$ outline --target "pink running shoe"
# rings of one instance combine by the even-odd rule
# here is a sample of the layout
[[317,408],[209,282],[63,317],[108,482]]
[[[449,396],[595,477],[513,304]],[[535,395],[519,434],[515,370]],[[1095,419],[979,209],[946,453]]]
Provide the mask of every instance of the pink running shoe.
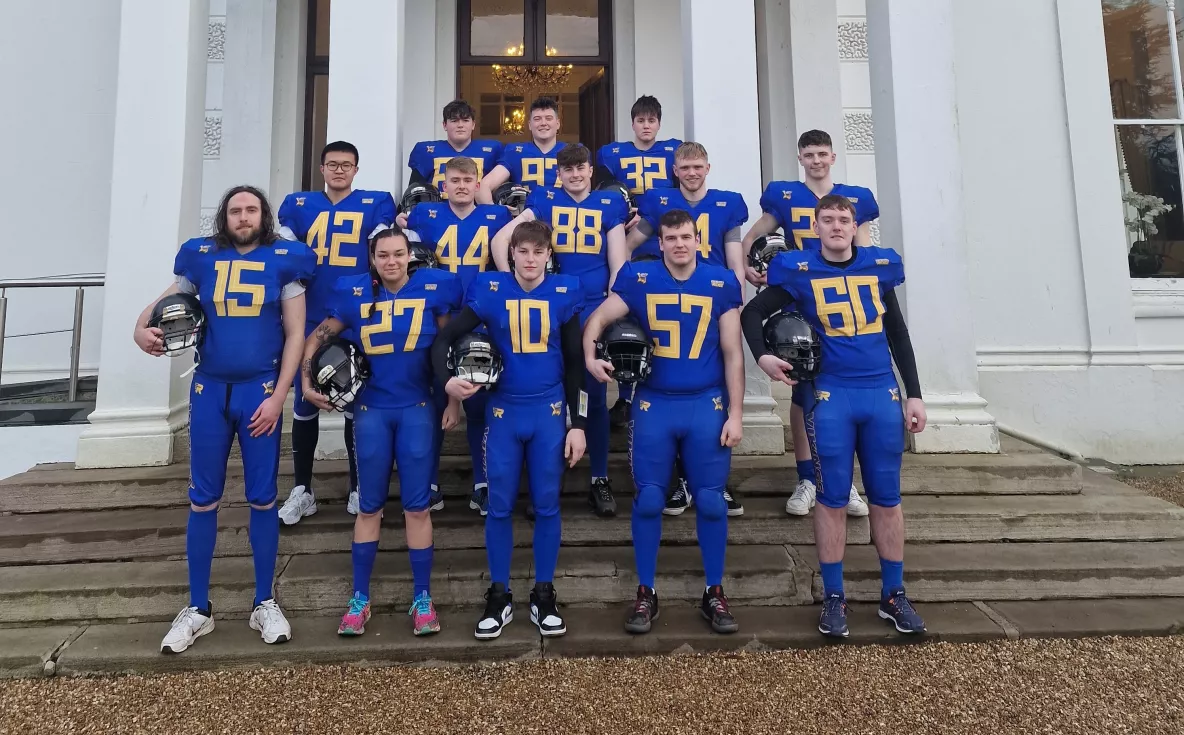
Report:
[[429,594],[423,591],[414,601],[408,612],[413,620],[413,631],[416,636],[428,635],[440,632],[441,628],[435,608]]
[[371,610],[370,603],[367,597],[355,592],[354,596],[349,600],[349,607],[342,619],[338,629],[338,634],[342,636],[361,636],[365,630],[365,625],[371,617]]

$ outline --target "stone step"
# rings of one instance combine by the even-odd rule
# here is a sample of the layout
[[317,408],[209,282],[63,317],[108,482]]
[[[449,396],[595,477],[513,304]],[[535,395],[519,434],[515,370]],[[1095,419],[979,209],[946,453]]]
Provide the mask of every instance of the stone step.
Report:
[[[1184,541],[1162,542],[1030,544],[907,544],[906,577],[910,597],[920,603],[1002,600],[1095,599],[1111,597],[1184,597]],[[0,567],[0,624],[50,623],[111,620],[169,621],[188,601],[186,563],[179,560]],[[724,586],[736,609],[812,604],[822,596],[813,547],[770,545],[730,547]],[[554,579],[564,608],[617,606],[634,599],[637,583],[631,546],[562,549]],[[352,566],[349,553],[280,557],[275,593],[290,616],[340,614],[351,593]],[[484,550],[438,551],[432,578],[433,598],[442,610],[478,610],[489,582]],[[703,581],[700,551],[694,546],[671,546],[660,549],[656,585],[663,605],[690,605],[701,598]],[[213,568],[211,596],[218,616],[245,618],[251,608],[255,582],[250,558],[217,558]],[[382,552],[375,566],[371,589],[375,612],[403,612],[413,593],[412,575],[406,553]],[[845,565],[846,589],[850,600],[875,602],[881,593],[878,561],[871,547],[851,547]],[[532,555],[528,549],[517,549],[513,555],[511,587],[524,604],[533,581]]]
[[[189,472],[185,463],[161,467],[78,471],[67,465],[46,466],[0,481],[0,513],[18,513],[186,506]],[[1071,494],[1080,492],[1083,483],[1081,466],[1046,454],[1018,453],[994,455],[905,455],[901,479],[903,495],[1004,495]],[[743,496],[788,496],[797,477],[789,457],[734,456],[728,485]],[[314,486],[320,501],[344,502],[348,484],[348,463],[344,460],[321,460],[314,465]],[[439,482],[447,497],[467,498],[472,486],[472,464],[467,457],[442,457]],[[628,494],[633,488],[626,454],[610,454],[610,475],[618,490]],[[242,463],[233,462],[229,465],[225,498],[229,505],[244,504]],[[585,493],[591,478],[587,459],[566,474],[564,492],[574,495]],[[279,483],[281,498],[293,484],[290,461],[282,460]],[[398,495],[398,473],[392,473],[391,494]],[[856,484],[863,488],[857,473]]]

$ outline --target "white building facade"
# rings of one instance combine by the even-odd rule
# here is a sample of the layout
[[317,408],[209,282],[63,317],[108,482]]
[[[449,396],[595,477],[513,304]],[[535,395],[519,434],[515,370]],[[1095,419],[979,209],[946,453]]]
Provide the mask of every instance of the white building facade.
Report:
[[[838,155],[835,180],[872,187],[880,201],[879,242],[903,252],[908,280],[902,292],[931,423],[913,447],[920,452],[994,452],[1000,429],[1072,454],[1124,463],[1184,463],[1184,282],[1178,279],[1181,206],[1157,220],[1159,237],[1125,223],[1140,205],[1123,196],[1131,190],[1178,202],[1182,117],[1175,3],[1161,0],[630,0],[17,0],[5,8],[10,30],[0,52],[0,90],[13,107],[0,120],[10,173],[0,181],[0,208],[9,227],[0,279],[105,272],[106,286],[88,299],[81,357],[82,372],[99,375],[96,409],[74,442],[58,442],[52,459],[92,467],[167,464],[187,414],[187,363],[145,357],[130,340],[135,317],[168,283],[177,244],[210,226],[221,192],[238,182],[261,185],[274,199],[317,182],[315,153],[325,140],[348,139],[362,150],[356,187],[400,192],[407,178],[406,157],[415,141],[441,138],[440,109],[462,93],[481,113],[477,134],[515,135],[513,111],[531,96],[488,86],[490,51],[505,39],[574,66],[572,91],[560,90],[565,139],[596,143],[631,138],[629,107],[639,94],[654,94],[664,103],[663,136],[703,142],[712,157],[711,187],[741,191],[755,220],[761,189],[771,179],[799,179],[795,138],[812,127],[831,132]],[[69,361],[68,335],[7,341],[2,382],[61,377]],[[780,454],[783,430],[766,382],[750,369],[745,451]],[[10,292],[7,333],[35,332],[39,322],[70,323],[71,301],[51,292]],[[1167,163],[1150,158],[1146,141],[1161,141]],[[1124,64],[1134,70],[1127,88],[1113,78]],[[324,421],[328,451],[341,434]]]

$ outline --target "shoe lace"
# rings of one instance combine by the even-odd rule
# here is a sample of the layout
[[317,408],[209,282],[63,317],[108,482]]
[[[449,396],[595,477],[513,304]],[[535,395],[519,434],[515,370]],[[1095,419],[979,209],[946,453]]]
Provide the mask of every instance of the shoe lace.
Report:
[[824,599],[824,615],[834,615],[842,613],[843,609],[845,606],[845,601],[842,597],[834,596]]
[[609,502],[613,500],[613,496],[611,490],[611,485],[606,481],[601,480],[597,482],[592,486],[598,500]]
[[641,593],[635,602],[633,609],[634,613],[648,616],[652,614],[653,603],[652,599],[648,594]]
[[278,623],[283,617],[277,602],[273,599],[263,601],[258,608],[261,611],[265,627]]
[[890,604],[894,605],[901,613],[911,614],[915,614],[915,610],[910,601],[903,593],[894,595],[890,599]]
[[485,618],[499,617],[505,605],[505,598],[504,594],[497,594],[491,589],[486,591],[485,595],[486,603],[484,614]]
[[726,596],[720,588],[716,588],[710,593],[709,604],[715,612],[725,614],[730,614],[730,604]]
[[355,596],[350,599],[349,605],[348,614],[352,616],[358,616],[362,614],[369,601],[358,596]]
[[285,509],[294,508],[303,501],[303,498],[309,494],[307,490],[301,487],[300,492],[292,491],[286,500],[281,509]]
[[412,606],[415,613],[421,616],[426,616],[431,614],[433,610],[431,597],[424,593],[415,599]]
[[178,613],[171,626],[175,627],[179,624],[183,623],[191,627],[194,621],[193,619],[200,615],[199,609],[196,607],[187,607]]

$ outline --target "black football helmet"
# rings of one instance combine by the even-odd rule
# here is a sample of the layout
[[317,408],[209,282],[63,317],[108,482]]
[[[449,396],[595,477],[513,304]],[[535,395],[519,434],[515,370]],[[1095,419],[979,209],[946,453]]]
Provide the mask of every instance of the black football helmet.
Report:
[[636,254],[631,258],[631,262],[635,263],[646,262],[653,262],[663,260],[660,256],[650,253]]
[[613,378],[620,383],[640,383],[647,379],[652,369],[653,345],[639,323],[634,319],[627,316],[610,323],[596,342],[596,353],[598,358],[613,363]]
[[413,209],[415,205],[424,202],[438,202],[442,200],[439,192],[435,187],[428,184],[417,183],[411,185],[405,190],[399,205],[399,212],[403,214],[407,214]]
[[172,356],[182,354],[188,349],[200,346],[204,334],[205,316],[198,298],[192,294],[176,293],[160,299],[154,306],[147,325],[161,330],[164,354]]
[[410,261],[407,269],[409,277],[420,268],[440,268],[436,254],[436,243],[430,242],[411,242],[409,245]]
[[475,332],[470,332],[459,337],[450,348],[447,366],[453,376],[487,389],[496,384],[502,370],[503,362],[500,354],[488,335]]
[[787,252],[791,250],[784,237],[778,233],[772,233],[758,238],[753,242],[748,255],[749,266],[759,273],[765,273],[774,257],[781,252]]
[[597,188],[598,191],[603,190],[609,190],[618,192],[626,202],[629,210],[629,221],[637,214],[637,206],[633,195],[627,186],[620,182],[615,180],[609,180],[601,183]]
[[507,181],[497,188],[493,195],[494,202],[507,207],[513,216],[520,214],[524,209],[530,190],[525,186]]
[[802,315],[796,312],[781,312],[769,318],[764,324],[763,333],[766,349],[772,354],[791,365],[791,369],[788,373],[789,378],[796,381],[810,381],[818,375],[821,361],[821,343],[818,334]]
[[311,363],[311,381],[316,390],[326,397],[331,405],[338,410],[342,410],[354,401],[363,388],[370,375],[369,364],[362,350],[357,345],[335,336],[322,344],[313,355]]

